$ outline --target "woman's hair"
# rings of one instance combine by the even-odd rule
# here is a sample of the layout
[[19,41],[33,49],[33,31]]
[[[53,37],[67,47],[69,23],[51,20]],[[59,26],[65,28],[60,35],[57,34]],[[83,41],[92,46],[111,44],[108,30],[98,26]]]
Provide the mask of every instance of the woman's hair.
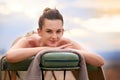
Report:
[[35,31],[30,31],[32,32],[27,32],[25,35],[25,37],[28,37],[32,35],[33,34],[37,34],[37,32]]
[[63,22],[63,17],[59,11],[57,9],[45,8],[42,15],[40,17],[38,23],[40,29],[42,29],[43,23],[44,25],[44,20],[45,18],[50,20],[54,20],[58,19],[62,21],[62,25],[64,21]]

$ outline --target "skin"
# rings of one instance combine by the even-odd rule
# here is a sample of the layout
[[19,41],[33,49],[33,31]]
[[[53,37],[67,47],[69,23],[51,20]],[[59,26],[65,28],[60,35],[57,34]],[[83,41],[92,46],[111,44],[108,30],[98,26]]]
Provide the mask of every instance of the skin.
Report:
[[105,63],[104,62],[103,58],[96,54],[92,52],[90,52],[86,50],[79,44],[73,41],[62,37],[64,32],[63,25],[62,26],[62,21],[60,20],[53,20],[45,19],[43,24],[42,29],[39,29],[38,27],[37,32],[39,32],[35,34],[30,37],[24,37],[20,39],[7,51],[6,55],[6,59],[10,62],[15,63],[26,59],[31,57],[35,55],[40,51],[44,49],[48,49],[53,48],[53,49],[58,48],[65,49],[69,48],[77,50],[81,53],[80,54],[84,56],[86,63],[96,66],[101,66]]

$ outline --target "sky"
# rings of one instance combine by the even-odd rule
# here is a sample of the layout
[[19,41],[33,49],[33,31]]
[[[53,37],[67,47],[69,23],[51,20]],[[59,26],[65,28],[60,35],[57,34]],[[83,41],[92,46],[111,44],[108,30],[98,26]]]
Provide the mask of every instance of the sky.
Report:
[[86,48],[93,51],[101,51],[116,50],[120,50],[120,5],[119,6],[120,0],[0,0],[0,37],[1,35],[0,42],[0,50],[4,50],[2,49],[8,50],[13,41],[18,37],[30,31],[35,30],[35,32],[38,27],[38,19],[44,9],[44,8],[48,7],[52,8],[56,8],[60,11],[64,18],[64,26],[65,30],[64,37],[67,37],[72,39],[76,41],[82,45]]

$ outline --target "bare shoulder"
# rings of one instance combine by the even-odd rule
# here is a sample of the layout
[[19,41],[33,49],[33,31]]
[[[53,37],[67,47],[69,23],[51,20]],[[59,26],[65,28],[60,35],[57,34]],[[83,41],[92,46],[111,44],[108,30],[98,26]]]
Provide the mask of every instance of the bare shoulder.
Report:
[[26,37],[19,37],[21,38],[17,38],[13,43],[11,47],[12,48],[21,48],[28,47],[29,43],[29,39]]
[[68,44],[77,44],[74,40],[67,38],[62,38],[62,42]]
[[71,40],[67,38],[62,38],[61,43],[65,43],[66,44],[71,43]]
[[78,43],[73,40],[68,38],[62,38],[62,41],[69,43]]

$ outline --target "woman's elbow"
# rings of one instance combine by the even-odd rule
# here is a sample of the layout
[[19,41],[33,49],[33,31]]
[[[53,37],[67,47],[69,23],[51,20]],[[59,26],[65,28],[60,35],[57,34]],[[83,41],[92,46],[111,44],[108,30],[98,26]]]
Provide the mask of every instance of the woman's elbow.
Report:
[[99,62],[97,66],[103,66],[104,64],[104,60],[103,60],[99,61]]
[[98,60],[97,59],[95,63],[97,63],[94,65],[99,67],[104,65],[104,59],[102,58]]
[[102,58],[98,58],[91,60],[92,59],[88,60],[87,59],[87,63],[91,65],[99,67],[104,65],[104,59]]
[[104,65],[105,61],[104,58],[98,55],[99,56],[96,56],[94,61],[95,65],[99,67]]
[[14,63],[15,61],[12,55],[8,53],[6,53],[5,57],[8,62]]
[[94,62],[88,62],[88,64],[98,67],[100,67],[104,65],[104,61],[96,61]]

